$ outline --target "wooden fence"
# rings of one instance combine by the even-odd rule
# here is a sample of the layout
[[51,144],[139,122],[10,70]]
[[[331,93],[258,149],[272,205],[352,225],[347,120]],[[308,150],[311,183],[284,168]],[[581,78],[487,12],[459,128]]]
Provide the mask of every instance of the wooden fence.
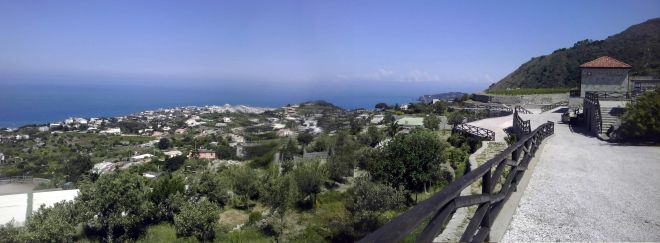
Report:
[[[498,214],[502,209],[507,200],[515,190],[532,158],[544,139],[554,133],[554,123],[549,121],[533,131],[484,164],[472,170],[447,186],[441,191],[395,218],[377,230],[363,238],[359,242],[400,242],[417,227],[428,220],[422,231],[416,238],[416,242],[430,242],[443,231],[443,227],[451,214],[458,208],[473,206],[478,206],[461,237],[459,242],[479,242],[488,241],[491,227]],[[460,192],[467,187],[481,181],[482,195],[460,196]]]
[[586,119],[586,124],[591,132],[598,134],[602,132],[602,116],[600,106],[600,98],[598,93],[594,92],[586,92],[583,104],[583,109],[584,115]]
[[473,136],[475,136],[488,141],[494,141],[495,139],[495,134],[493,131],[483,128],[471,125],[464,123],[456,125],[453,129],[452,132],[457,133],[461,133]]
[[561,101],[552,104],[546,105],[542,105],[541,108],[542,112],[545,112],[556,108],[562,106],[566,106],[568,105],[568,101]]
[[515,112],[516,112],[524,114],[533,114],[532,112],[521,106],[515,106]]
[[514,112],[513,121],[513,129],[517,136],[520,137],[531,132],[531,125],[529,120],[526,120],[526,121],[521,118],[516,109],[516,112]]

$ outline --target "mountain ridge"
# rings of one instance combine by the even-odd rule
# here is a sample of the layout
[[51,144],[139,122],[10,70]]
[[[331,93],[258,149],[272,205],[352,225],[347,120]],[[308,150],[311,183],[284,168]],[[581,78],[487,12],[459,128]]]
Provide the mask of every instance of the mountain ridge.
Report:
[[571,88],[579,86],[580,78],[580,70],[579,65],[602,56],[610,56],[633,66],[629,75],[652,76],[660,77],[660,18],[654,18],[639,24],[633,25],[620,33],[610,36],[603,40],[584,40],[576,42],[572,47],[556,49],[552,54],[535,57],[528,61],[499,81],[490,85],[487,91],[503,90],[513,88]]

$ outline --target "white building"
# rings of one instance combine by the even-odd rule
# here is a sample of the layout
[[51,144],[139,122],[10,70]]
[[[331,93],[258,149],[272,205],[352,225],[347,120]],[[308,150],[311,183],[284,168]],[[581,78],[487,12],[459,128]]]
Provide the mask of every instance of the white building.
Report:
[[231,118],[229,117],[224,117],[223,120],[223,122],[228,123],[232,122],[231,121]]
[[0,153],[0,164],[4,164],[5,162],[5,157],[3,153]]
[[133,156],[129,159],[131,159],[131,161],[142,161],[149,158],[153,157],[153,155],[151,154],[143,154],[139,155]]
[[182,155],[182,152],[177,150],[170,150],[172,151],[168,151],[164,152],[165,155],[169,158],[170,158]]
[[[0,224],[4,225],[14,220],[13,222],[15,226],[21,226],[25,223],[27,212],[35,212],[42,206],[49,207],[53,206],[55,203],[63,201],[73,201],[79,192],[78,188],[73,190],[43,191],[41,192],[37,191],[29,193],[24,193],[5,195],[0,196]],[[32,194],[31,198],[28,194]],[[31,202],[28,201],[32,198]]]
[[378,124],[382,122],[384,118],[384,115],[374,115],[370,121],[371,124]]
[[105,130],[100,132],[101,134],[116,135],[121,135],[121,129],[119,128],[109,128]]

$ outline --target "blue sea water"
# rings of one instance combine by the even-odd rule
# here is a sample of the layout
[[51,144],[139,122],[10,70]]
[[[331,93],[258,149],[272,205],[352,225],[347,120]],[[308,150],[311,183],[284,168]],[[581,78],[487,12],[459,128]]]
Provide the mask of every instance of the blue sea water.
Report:
[[415,101],[420,95],[443,92],[442,90],[405,90],[399,91],[387,89],[361,88],[314,87],[294,88],[297,86],[269,85],[177,85],[89,84],[43,84],[33,83],[23,84],[19,83],[9,84],[0,84],[0,127],[17,127],[28,124],[41,124],[63,120],[69,117],[102,117],[117,116],[152,109],[194,105],[199,106],[208,105],[239,104],[264,107],[277,107],[312,100],[325,100],[344,108],[372,108],[377,102],[396,103],[405,103]]

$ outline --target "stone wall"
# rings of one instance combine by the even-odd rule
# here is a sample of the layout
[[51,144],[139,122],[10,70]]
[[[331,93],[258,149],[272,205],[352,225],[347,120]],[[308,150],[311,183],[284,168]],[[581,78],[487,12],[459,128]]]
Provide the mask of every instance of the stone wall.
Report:
[[581,97],[584,97],[585,92],[592,91],[624,92],[628,92],[628,69],[596,68],[583,68],[581,76]]
[[521,95],[519,96],[491,95],[493,94],[478,93],[480,94],[474,94],[474,99],[481,102],[488,103],[497,103],[509,105],[521,105],[527,107],[531,107],[546,104],[551,104],[564,101],[568,101],[569,96],[568,93],[550,94]]

